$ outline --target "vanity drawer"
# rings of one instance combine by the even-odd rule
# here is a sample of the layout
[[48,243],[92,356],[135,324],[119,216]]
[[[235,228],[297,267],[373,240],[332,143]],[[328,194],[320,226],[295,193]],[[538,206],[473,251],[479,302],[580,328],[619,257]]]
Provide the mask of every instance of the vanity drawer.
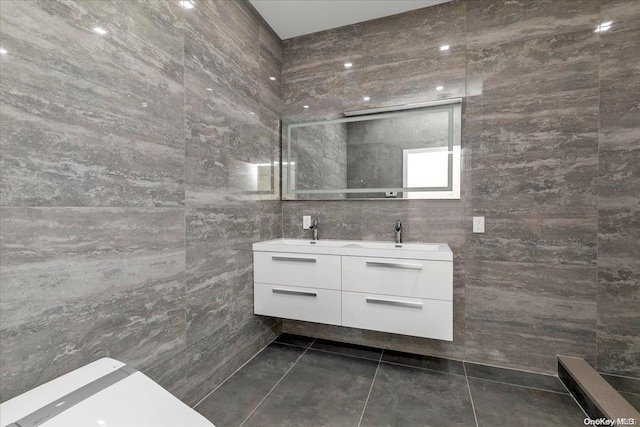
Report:
[[445,301],[400,297],[392,297],[385,295],[362,293],[342,292],[342,326],[364,329],[451,341],[453,340],[453,301]]
[[341,291],[267,284],[261,283],[254,283],[254,313],[262,315],[336,325],[341,325]]
[[379,294],[435,299],[452,301],[453,297],[453,263],[444,261],[362,257],[342,256],[342,289],[346,291],[363,292],[369,292]]
[[333,255],[269,252],[254,252],[254,282],[328,289],[341,289],[341,257]]

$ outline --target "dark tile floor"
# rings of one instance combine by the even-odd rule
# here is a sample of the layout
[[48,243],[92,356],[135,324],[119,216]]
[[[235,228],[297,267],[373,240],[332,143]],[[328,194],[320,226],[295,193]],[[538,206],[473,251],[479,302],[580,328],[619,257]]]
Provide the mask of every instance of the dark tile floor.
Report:
[[402,353],[286,334],[283,334],[202,401],[195,408],[218,427],[259,426],[337,426],[427,426],[478,427],[499,425],[572,427],[583,425],[584,413],[557,377]]
[[640,379],[608,374],[600,374],[637,410],[640,411]]

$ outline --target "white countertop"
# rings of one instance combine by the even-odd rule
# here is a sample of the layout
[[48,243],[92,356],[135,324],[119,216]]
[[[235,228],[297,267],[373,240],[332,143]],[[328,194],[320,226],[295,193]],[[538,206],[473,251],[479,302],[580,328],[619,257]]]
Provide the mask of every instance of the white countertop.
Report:
[[453,255],[448,243],[407,243],[397,244],[393,242],[347,240],[320,240],[316,241],[303,239],[277,239],[253,243],[253,251],[272,252],[318,254],[373,257],[429,260],[453,262]]

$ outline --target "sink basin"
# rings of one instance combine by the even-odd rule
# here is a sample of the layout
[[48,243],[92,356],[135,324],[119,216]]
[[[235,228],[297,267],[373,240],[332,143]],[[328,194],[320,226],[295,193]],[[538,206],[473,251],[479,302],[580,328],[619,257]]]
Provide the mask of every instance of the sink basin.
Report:
[[407,243],[409,244],[403,243],[399,244],[383,242],[374,242],[364,241],[362,242],[344,243],[342,247],[351,248],[376,249],[385,249],[394,250],[398,249],[407,250],[434,251],[439,251],[439,245],[433,244]]
[[307,253],[361,256],[424,259],[448,261],[452,261],[452,253],[450,247],[443,243],[407,243],[397,244],[393,242],[345,240],[320,240],[316,241],[303,239],[277,239],[258,243],[253,244],[253,250],[273,252],[295,252],[303,250]]

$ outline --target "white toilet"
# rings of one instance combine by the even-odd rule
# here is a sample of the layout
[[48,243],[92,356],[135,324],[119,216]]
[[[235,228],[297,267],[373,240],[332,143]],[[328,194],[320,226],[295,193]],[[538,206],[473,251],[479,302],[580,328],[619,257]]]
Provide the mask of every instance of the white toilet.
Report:
[[145,375],[114,359],[103,358],[40,386],[1,404],[0,409],[0,427],[151,427],[215,427],[212,423],[182,402]]

